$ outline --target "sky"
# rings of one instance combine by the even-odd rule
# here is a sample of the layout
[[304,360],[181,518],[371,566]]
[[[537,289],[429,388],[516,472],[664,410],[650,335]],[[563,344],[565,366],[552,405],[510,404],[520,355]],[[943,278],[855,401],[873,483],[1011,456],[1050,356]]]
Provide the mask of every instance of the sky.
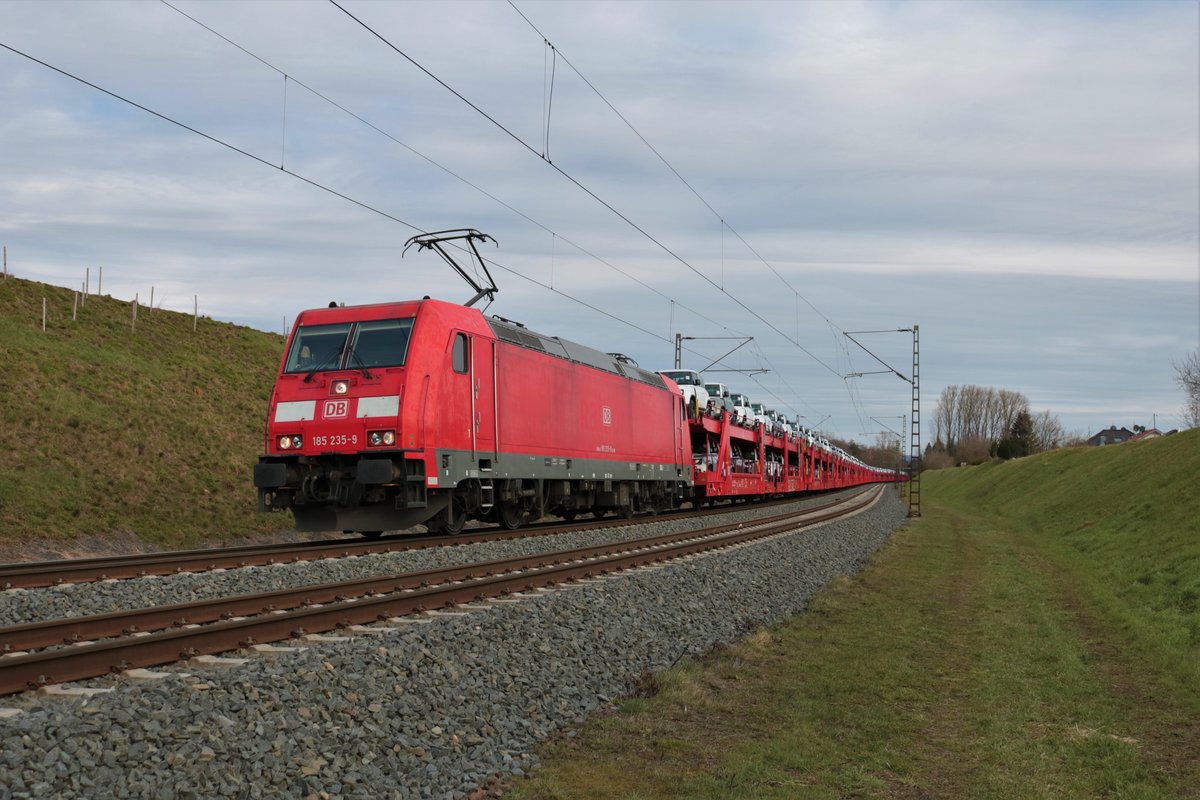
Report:
[[189,312],[280,333],[305,308],[432,296],[464,303],[474,292],[433,254],[403,247],[418,232],[470,227],[495,237],[483,250],[500,291],[486,311],[664,370],[673,367],[675,334],[686,336],[681,366],[699,370],[751,336],[753,340],[705,374],[827,433],[872,444],[883,429],[900,432],[912,395],[913,363],[912,326],[919,327],[922,442],[929,442],[936,399],[944,386],[972,384],[1019,391],[1081,436],[1112,426],[1180,427],[1183,401],[1171,364],[1200,347],[1200,9],[1197,0],[1120,2],[631,2],[290,2],[71,2],[3,0],[0,9],[0,231],[12,275],[63,286],[80,286],[103,266],[103,293]]

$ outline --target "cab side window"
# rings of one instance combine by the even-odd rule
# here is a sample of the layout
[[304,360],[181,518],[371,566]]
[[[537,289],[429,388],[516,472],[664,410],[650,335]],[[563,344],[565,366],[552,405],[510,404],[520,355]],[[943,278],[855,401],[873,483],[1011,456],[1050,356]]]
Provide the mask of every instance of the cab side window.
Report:
[[468,346],[466,334],[462,333],[458,333],[455,337],[452,352],[452,368],[456,373],[464,374],[468,372]]

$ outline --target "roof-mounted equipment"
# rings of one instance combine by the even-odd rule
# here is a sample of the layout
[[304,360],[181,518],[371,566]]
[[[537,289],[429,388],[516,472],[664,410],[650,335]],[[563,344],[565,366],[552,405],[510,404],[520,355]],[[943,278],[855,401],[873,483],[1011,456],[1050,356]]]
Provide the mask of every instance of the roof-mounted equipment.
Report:
[[[402,256],[415,243],[419,249],[434,249],[477,293],[463,305],[470,307],[486,296],[490,304],[498,289],[484,261],[478,252],[475,241],[491,241],[498,246],[498,242],[494,238],[475,229],[454,229],[421,234],[411,237],[406,243]],[[450,255],[444,247],[444,243],[464,239],[478,266],[472,275]],[[478,275],[481,269],[484,276]]]
[[615,352],[606,353],[616,361],[620,363],[636,367],[640,367],[640,365],[631,357],[622,353]]

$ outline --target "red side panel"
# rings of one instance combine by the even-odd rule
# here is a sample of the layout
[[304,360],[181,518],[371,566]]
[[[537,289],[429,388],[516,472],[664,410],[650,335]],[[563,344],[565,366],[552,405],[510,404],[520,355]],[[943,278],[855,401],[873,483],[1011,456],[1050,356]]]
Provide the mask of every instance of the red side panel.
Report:
[[527,454],[633,462],[676,464],[680,437],[676,394],[597,369],[500,341],[496,343],[498,364],[497,399],[501,453]]

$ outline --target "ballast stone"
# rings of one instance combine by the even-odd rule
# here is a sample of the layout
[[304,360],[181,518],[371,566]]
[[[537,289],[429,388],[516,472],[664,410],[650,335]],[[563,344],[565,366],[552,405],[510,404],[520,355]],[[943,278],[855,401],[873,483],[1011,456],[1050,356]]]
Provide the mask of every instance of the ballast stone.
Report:
[[[838,575],[853,571],[903,519],[903,510],[894,501],[855,519],[728,554],[616,577],[569,592],[542,593],[532,602],[492,605],[490,613],[438,618],[426,624],[403,626],[383,642],[372,635],[314,647],[285,659],[254,659],[235,671],[195,666],[196,680],[210,684],[205,692],[178,681],[123,685],[118,692],[90,698],[87,713],[77,704],[46,704],[4,723],[4,747],[17,760],[0,762],[0,786],[13,785],[13,763],[23,765],[22,792],[42,784],[50,797],[94,797],[97,790],[58,776],[56,764],[42,764],[51,747],[67,753],[66,741],[103,743],[105,751],[84,751],[96,764],[90,778],[112,796],[242,797],[252,779],[257,796],[462,797],[495,773],[513,775],[537,769],[531,752],[539,740],[572,725],[628,691],[645,671],[659,669],[801,607],[810,595]],[[302,762],[319,766],[312,775],[299,775]]]

